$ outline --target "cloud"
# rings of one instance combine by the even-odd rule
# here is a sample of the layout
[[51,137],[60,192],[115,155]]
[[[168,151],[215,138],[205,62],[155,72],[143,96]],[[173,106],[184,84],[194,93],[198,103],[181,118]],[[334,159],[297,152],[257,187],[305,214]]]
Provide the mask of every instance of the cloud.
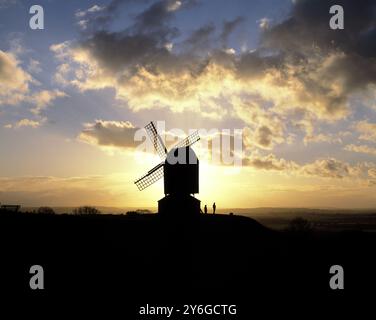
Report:
[[359,139],[364,140],[376,142],[376,123],[371,123],[367,121],[361,121],[355,124],[355,128],[360,134]]
[[96,5],[94,5],[86,10],[78,10],[75,14],[76,17],[79,18],[85,17],[88,14],[102,11],[106,8],[104,6],[100,6],[95,4]]
[[111,147],[116,147],[128,149],[133,149],[137,147],[140,142],[136,142],[134,138],[136,131],[140,128],[136,128],[131,122],[127,121],[111,121],[97,120],[93,123],[87,123],[78,138],[81,141],[94,145],[98,146]]
[[181,7],[182,3],[181,1],[172,1],[168,4],[167,9],[167,11],[175,11],[179,9]]
[[376,155],[376,148],[365,145],[359,145],[349,144],[344,147],[344,150],[359,153],[363,153],[372,155]]
[[330,134],[326,134],[320,133],[318,134],[306,135],[303,140],[305,144],[312,143],[318,143],[323,142],[333,144],[337,143],[340,144],[343,142],[341,137],[340,135]]
[[341,178],[348,177],[353,174],[353,168],[348,164],[333,158],[324,159],[318,160],[312,163],[304,165],[301,169],[301,172],[309,176],[315,176],[327,178]]
[[316,160],[309,163],[299,164],[294,161],[280,158],[273,154],[263,155],[256,151],[250,155],[243,158],[243,166],[251,167],[258,170],[273,171],[279,172],[288,175],[304,177],[311,177],[329,179],[358,179],[369,184],[374,178],[373,174],[376,169],[376,165],[372,163],[360,162],[352,165],[346,162],[330,157]]
[[227,45],[228,39],[229,37],[234,31],[237,28],[245,21],[245,18],[240,16],[232,20],[223,22],[223,27],[222,32],[220,36],[221,42],[222,40],[222,44],[225,48]]
[[104,7],[96,5],[94,5],[88,9],[87,12],[91,12],[90,13],[102,11],[104,8]]
[[84,20],[79,20],[77,23],[77,24],[82,30],[86,30],[88,25],[89,20],[82,19]]
[[51,91],[47,90],[43,90],[38,92],[31,96],[30,101],[36,106],[30,111],[33,113],[37,115],[39,114],[45,109],[56,99],[62,97],[66,97],[67,95],[63,92],[59,90],[55,90]]
[[203,54],[210,52],[212,44],[212,43],[215,39],[214,38],[215,28],[214,24],[210,23],[208,24],[198,28],[185,40],[184,44],[187,48],[187,49],[190,53],[194,53],[194,52]]
[[42,72],[42,68],[40,66],[40,62],[37,60],[31,58],[29,61],[29,64],[27,68],[30,73],[38,73]]
[[77,24],[80,28],[80,29],[84,31],[85,30],[88,28],[88,24],[90,23],[91,19],[90,17],[86,17],[88,16],[99,13],[105,10],[106,8],[105,6],[93,5],[93,6],[89,8],[86,10],[80,10],[76,11],[75,16],[78,19]]
[[257,21],[260,29],[264,30],[264,31],[268,29],[269,29],[270,24],[271,20],[265,17]]
[[67,86],[69,83],[68,79],[67,81],[67,76],[71,70],[69,65],[68,63],[64,63],[59,65],[56,72],[54,76],[54,81],[59,84],[63,86]]
[[[101,6],[95,5],[87,10],[78,10],[75,15],[77,19],[85,18],[86,24],[85,31],[93,32],[94,31],[104,30],[109,27],[111,23],[117,15],[120,8],[136,1],[134,0],[112,0],[107,6]],[[171,16],[175,12],[183,7],[188,8],[196,5],[196,0],[183,0],[179,1],[173,0],[163,0],[161,1],[156,1],[150,5],[149,10],[144,11],[135,17],[139,22],[139,27],[147,27],[148,24],[159,24],[159,21],[163,21],[166,17]],[[147,4],[151,2],[150,0],[139,0],[138,3]]]
[[[66,96],[66,94],[59,90],[43,90],[39,91],[30,89],[30,84],[35,84],[40,85],[40,83],[33,79],[31,75],[21,67],[19,62],[14,54],[9,52],[0,51],[0,105],[18,105],[22,103],[27,105],[32,104],[31,112],[36,115],[38,115],[57,98]],[[26,118],[21,120],[16,125],[9,124],[5,127],[12,127],[17,128],[27,126],[35,128],[40,126],[43,122],[43,121],[30,120]],[[28,68],[30,72],[36,73],[41,72],[38,60],[30,59]]]
[[39,120],[34,120],[25,118],[20,120],[14,124],[7,124],[3,127],[7,129],[12,129],[12,128],[16,129],[24,127],[29,127],[34,129],[39,127],[45,123],[47,119],[46,118],[42,118]]
[[57,58],[61,60],[65,58],[68,58],[71,53],[69,50],[71,45],[71,42],[69,41],[64,41],[64,42],[56,44],[52,44],[50,47],[50,50],[54,53]]
[[36,128],[40,126],[41,124],[41,122],[33,120],[27,119],[25,118],[16,123],[15,127],[18,128],[23,127],[27,127]]
[[281,123],[276,123],[278,127],[274,127],[270,124],[262,124],[262,122],[259,126],[254,126],[254,129],[250,129],[249,127],[244,128],[243,133],[244,131],[243,138],[247,147],[251,148],[255,146],[259,148],[268,150],[273,149],[274,145],[284,142],[283,133],[283,128],[281,127]]
[[368,174],[371,178],[376,179],[376,168],[371,168],[368,170]]
[[[375,2],[371,0],[367,0],[357,3],[351,0],[304,0],[302,1],[297,1],[293,7],[289,17],[269,30],[264,39],[264,45],[290,52],[300,52],[304,49],[312,50],[312,45],[317,46],[326,51],[338,50],[348,53],[356,53],[366,56],[374,56],[375,52],[371,52],[375,45],[372,43],[366,43],[370,35],[374,35]],[[341,5],[348,14],[346,16],[345,28],[339,32],[331,30],[328,25],[330,16],[329,9],[332,5]],[[362,47],[361,44],[368,47]]]
[[264,170],[283,171],[287,173],[294,171],[299,167],[295,162],[282,159],[278,159],[274,154],[270,154],[265,156],[261,156],[261,155],[257,153],[253,153],[251,156],[247,157],[243,160],[243,165],[252,167],[258,169]]
[[[340,142],[340,138],[315,132],[314,127],[322,122],[333,123],[349,116],[352,112],[349,98],[361,92],[367,93],[376,82],[376,65],[371,42],[363,42],[364,34],[371,38],[370,29],[374,28],[371,14],[375,5],[371,0],[354,5],[347,1],[341,1],[360,15],[348,18],[344,33],[335,32],[328,27],[328,2],[307,0],[296,2],[289,17],[283,21],[263,29],[260,45],[256,50],[237,53],[226,46],[227,37],[244,21],[241,17],[225,22],[219,35],[214,25],[209,23],[184,36],[172,24],[177,10],[184,10],[192,2],[182,1],[178,7],[176,1],[161,0],[148,5],[145,10],[133,17],[133,21],[126,29],[115,32],[106,27],[105,17],[113,18],[123,1],[113,2],[100,13],[102,20],[90,17],[88,32],[79,42],[64,42],[50,47],[61,62],[54,78],[65,85],[73,85],[82,91],[115,88],[116,97],[133,111],[166,108],[177,113],[188,111],[199,113],[204,117],[220,121],[229,116],[239,119],[252,130],[253,145],[269,150],[291,138],[292,133],[287,131],[290,125],[300,125],[305,136],[304,142]],[[311,12],[316,22],[310,16]]]
[[[317,74],[322,76],[316,79],[318,84],[309,82],[313,77],[301,72],[298,77],[305,82],[307,90],[322,92],[328,99],[332,106],[328,106],[333,111],[340,108],[344,108],[344,104],[349,95],[358,90],[365,90],[369,84],[376,83],[376,65],[374,61],[376,54],[376,28],[374,24],[376,3],[371,0],[366,0],[359,3],[349,0],[334,1],[320,0],[316,1],[306,0],[296,2],[289,18],[266,31],[262,40],[262,47],[266,49],[277,50],[286,57],[288,57],[293,65],[311,64],[311,59],[315,54],[321,56],[324,64]],[[339,32],[332,30],[328,27],[328,8],[333,4],[342,5],[347,13],[346,18],[345,28]],[[334,98],[329,99],[330,95]]]
[[24,100],[26,96],[29,92],[29,84],[33,81],[31,75],[22,69],[19,65],[19,63],[16,58],[12,53],[6,52],[0,50],[0,105],[6,104],[10,105],[14,105]]
[[232,98],[232,103],[234,107],[234,114],[243,120],[248,125],[243,130],[243,138],[246,147],[251,148],[255,146],[259,148],[268,150],[273,149],[275,145],[282,144],[285,140],[284,136],[285,126],[279,117],[271,112],[267,112],[261,107],[261,103],[258,103],[256,99],[252,101],[241,99]]

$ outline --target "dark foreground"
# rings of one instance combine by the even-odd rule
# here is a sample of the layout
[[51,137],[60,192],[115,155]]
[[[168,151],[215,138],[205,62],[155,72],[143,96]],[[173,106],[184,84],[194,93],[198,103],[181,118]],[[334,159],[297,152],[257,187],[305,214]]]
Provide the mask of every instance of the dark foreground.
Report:
[[[71,299],[75,301],[85,298],[92,299],[91,310],[109,300],[129,316],[125,319],[157,319],[157,317],[142,317],[137,314],[142,305],[227,304],[237,304],[238,315],[252,314],[255,309],[267,304],[266,314],[281,304],[291,311],[299,304],[307,304],[307,308],[321,308],[325,305],[341,304],[347,299],[366,297],[375,288],[376,272],[375,253],[376,233],[355,231],[300,233],[272,231],[252,219],[240,216],[204,215],[189,221],[170,221],[154,215],[121,216],[117,215],[48,215],[20,213],[1,213],[0,219],[1,273],[2,277],[1,292],[19,299]],[[342,265],[345,275],[345,290],[331,290],[329,286],[329,268],[333,265]],[[44,267],[45,290],[30,290],[29,283],[30,277],[29,270],[32,265],[40,265]],[[220,317],[213,316],[197,317],[203,319]],[[196,318],[188,315],[182,319]],[[233,315],[225,319],[236,319]]]

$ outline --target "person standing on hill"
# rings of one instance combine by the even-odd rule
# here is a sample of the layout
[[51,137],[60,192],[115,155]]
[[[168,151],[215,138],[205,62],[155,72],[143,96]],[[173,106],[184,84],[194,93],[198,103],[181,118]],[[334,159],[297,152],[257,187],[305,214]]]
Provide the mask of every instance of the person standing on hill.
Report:
[[216,208],[216,204],[214,201],[213,206],[213,214],[215,214]]
[[204,213],[207,214],[207,205],[205,205],[204,208]]

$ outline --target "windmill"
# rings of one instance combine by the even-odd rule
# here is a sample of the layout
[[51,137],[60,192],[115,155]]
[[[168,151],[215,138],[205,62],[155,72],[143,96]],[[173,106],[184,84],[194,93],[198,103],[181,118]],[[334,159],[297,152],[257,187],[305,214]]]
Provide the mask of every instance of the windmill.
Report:
[[145,128],[152,142],[155,149],[162,161],[156,166],[134,182],[140,191],[145,189],[163,177],[164,177],[164,191],[165,197],[158,201],[158,213],[164,215],[174,214],[176,213],[185,215],[200,214],[200,201],[190,195],[200,192],[199,191],[199,161],[191,146],[201,139],[197,131],[187,137],[168,151],[153,122],[150,122]]

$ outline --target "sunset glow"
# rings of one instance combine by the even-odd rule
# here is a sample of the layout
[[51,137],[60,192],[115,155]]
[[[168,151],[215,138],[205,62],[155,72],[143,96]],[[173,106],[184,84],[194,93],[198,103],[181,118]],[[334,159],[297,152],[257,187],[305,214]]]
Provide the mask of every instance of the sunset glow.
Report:
[[[134,140],[135,132],[151,121],[165,121],[167,134],[176,127],[187,133],[192,129],[243,130],[242,167],[213,163],[207,153],[201,150],[205,137],[193,147],[200,157],[200,193],[196,196],[204,203],[217,202],[219,208],[282,207],[320,207],[363,208],[376,207],[376,55],[372,41],[363,42],[374,21],[360,14],[346,20],[357,27],[339,32],[328,29],[328,15],[312,24],[306,20],[307,10],[300,1],[283,0],[263,1],[120,1],[110,7],[111,1],[100,0],[95,3],[86,1],[42,1],[46,12],[45,30],[38,31],[27,29],[20,15],[28,19],[28,11],[17,1],[0,6],[0,203],[18,203],[24,206],[72,206],[87,205],[117,207],[154,207],[163,194],[162,180],[140,193],[133,182],[161,161],[156,155],[136,150],[140,143]],[[149,19],[151,12],[156,19]]]

